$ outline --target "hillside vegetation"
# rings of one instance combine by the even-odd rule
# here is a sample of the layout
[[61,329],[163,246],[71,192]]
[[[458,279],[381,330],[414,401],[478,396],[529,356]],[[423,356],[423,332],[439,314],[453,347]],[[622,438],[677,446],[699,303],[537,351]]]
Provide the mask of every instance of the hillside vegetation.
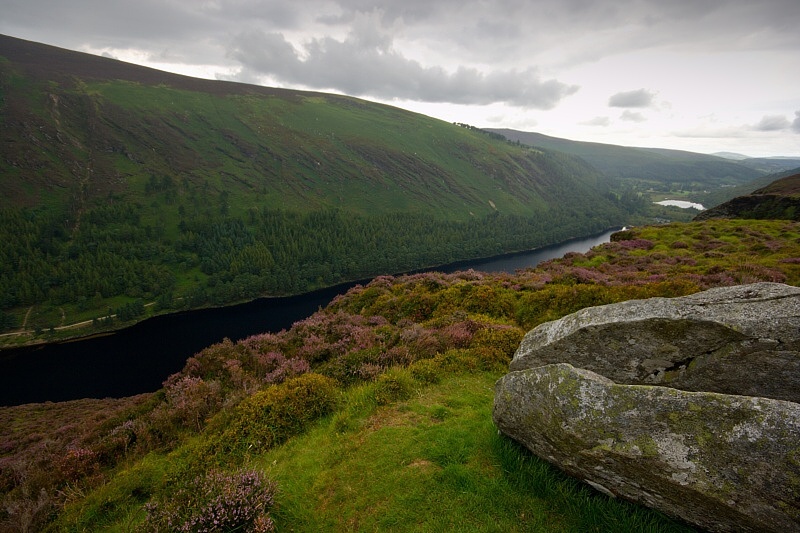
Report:
[[734,161],[716,156],[678,150],[631,147],[563,139],[532,132],[525,132],[507,129],[491,129],[490,131],[522,144],[560,151],[580,157],[599,170],[610,180],[621,180],[640,190],[649,189],[660,192],[688,191],[699,192],[737,185],[751,181],[767,172],[747,165],[742,161]]
[[72,334],[77,330],[59,329],[84,320],[99,328],[176,308],[226,304],[265,295],[293,294],[345,281],[532,248],[598,232],[625,222],[631,207],[604,183],[599,172],[578,158],[552,151],[515,146],[486,133],[350,97],[194,79],[11,38],[0,35],[0,240],[0,329],[26,332],[2,337],[4,343]]
[[538,324],[589,306],[654,296],[679,296],[716,286],[768,281],[800,285],[800,225],[794,221],[713,220],[636,228],[615,234],[611,241],[584,254],[573,253],[517,274],[458,273],[382,276],[339,297],[326,307],[288,330],[210,346],[189,360],[182,372],[170,377],[157,394],[108,402],[101,416],[97,402],[69,402],[57,408],[33,405],[0,409],[2,521],[6,528],[26,526],[55,531],[172,531],[221,523],[247,531],[347,531],[386,530],[409,531],[689,531],[687,527],[649,510],[612,500],[563,475],[498,434],[491,421],[492,385],[504,372],[524,333]]
[[793,173],[776,180],[745,195],[739,196],[712,208],[699,214],[695,219],[702,220],[717,218],[768,219],[800,220],[800,173]]

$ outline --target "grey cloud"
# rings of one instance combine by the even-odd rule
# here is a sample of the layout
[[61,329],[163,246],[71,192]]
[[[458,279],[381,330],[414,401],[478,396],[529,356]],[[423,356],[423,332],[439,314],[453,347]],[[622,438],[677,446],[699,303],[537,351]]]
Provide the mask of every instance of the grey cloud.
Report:
[[629,110],[625,110],[619,117],[623,120],[633,122],[643,122],[647,120],[641,113],[637,112],[633,112]]
[[763,117],[754,127],[755,130],[760,131],[779,131],[787,128],[791,125],[784,115],[769,115]]
[[333,89],[349,94],[391,99],[404,99],[431,102],[444,102],[460,104],[485,104],[503,102],[518,106],[550,109],[565,97],[577,91],[577,87],[567,85],[556,80],[541,80],[535,69],[515,70],[497,70],[485,73],[474,68],[460,67],[451,73],[440,67],[425,67],[394,50],[391,39],[372,28],[358,27],[345,39],[341,41],[328,37],[310,40],[300,52],[279,33],[250,32],[237,38],[230,54],[248,70],[274,77],[282,81],[322,89]]
[[606,116],[599,116],[582,123],[583,125],[594,126],[600,126],[604,127],[610,125],[610,118]]
[[630,91],[620,92],[613,95],[609,98],[608,104],[610,107],[633,108],[645,108],[651,106],[653,103],[655,94],[645,89],[639,89]]
[[795,118],[792,123],[791,127],[794,132],[800,134],[800,111],[796,111],[795,114]]

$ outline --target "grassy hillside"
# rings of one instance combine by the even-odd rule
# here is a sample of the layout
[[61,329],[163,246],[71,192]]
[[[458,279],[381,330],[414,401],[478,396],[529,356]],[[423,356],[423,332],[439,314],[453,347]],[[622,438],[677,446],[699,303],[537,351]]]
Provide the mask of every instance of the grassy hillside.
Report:
[[717,206],[734,198],[748,195],[759,189],[766,187],[777,180],[796,174],[800,172],[800,168],[795,168],[790,170],[762,176],[744,184],[717,190],[702,194],[695,195],[696,201],[709,208]]
[[180,307],[225,304],[267,294],[291,294],[355,279],[536,247],[599,231],[626,221],[624,203],[605,186],[599,173],[578,158],[546,150],[513,146],[486,133],[349,97],[195,79],[0,36],[0,240],[0,329],[24,334],[3,336],[3,342],[76,334],[70,325],[85,322],[99,328]]
[[766,185],[755,190],[748,194],[734,198],[699,214],[695,219],[704,220],[719,218],[769,219],[800,220],[800,173],[793,173],[775,180]]
[[664,192],[683,190],[697,192],[746,183],[766,173],[739,162],[715,156],[685,151],[651,148],[639,148],[563,139],[532,132],[527,132],[505,129],[493,129],[488,131],[500,134],[513,141],[527,145],[556,150],[580,157],[599,170],[612,180],[621,180],[635,184],[641,189],[645,187]]
[[91,413],[103,404],[71,401],[59,409],[30,405],[0,409],[0,481],[4,497],[0,520],[8,528],[23,523],[54,531],[115,531],[176,529],[179,523],[201,524],[215,519],[250,530],[334,531],[373,530],[424,531],[690,531],[687,527],[651,511],[608,498],[565,476],[498,434],[491,423],[492,383],[503,374],[523,334],[533,326],[588,306],[653,296],[679,296],[716,286],[774,280],[800,286],[800,224],[790,221],[715,220],[637,228],[616,234],[612,242],[514,274],[459,273],[383,276],[357,287],[286,331],[255,336],[237,343],[226,341],[201,351],[157,393],[125,401],[110,401],[102,416]]

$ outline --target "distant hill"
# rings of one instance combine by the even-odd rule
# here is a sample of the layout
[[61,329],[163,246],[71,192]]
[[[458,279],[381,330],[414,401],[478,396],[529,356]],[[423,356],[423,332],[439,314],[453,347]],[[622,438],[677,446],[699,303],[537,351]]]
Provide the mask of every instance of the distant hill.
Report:
[[747,183],[735,186],[731,186],[697,194],[694,196],[696,201],[710,208],[721,204],[736,197],[749,195],[754,191],[762,188],[777,180],[800,172],[800,166],[789,170],[765,175],[759,177]]
[[716,218],[757,219],[773,219],[800,220],[800,172],[778,179],[763,187],[758,189],[747,195],[739,196],[701,213],[694,220],[707,220]]
[[634,180],[640,183],[650,183],[655,188],[672,186],[700,191],[725,186],[731,186],[746,183],[764,174],[765,172],[722,157],[685,151],[653,148],[640,148],[590,142],[576,141],[548,136],[539,133],[518,131],[509,129],[491,129],[486,130],[501,135],[512,141],[532,146],[556,150],[580,157],[612,179]]
[[54,328],[80,321],[132,320],[158,309],[220,305],[265,294],[292,294],[345,281],[537,247],[624,224],[626,212],[608,189],[600,173],[581,159],[549,150],[515,146],[482,131],[351,97],[196,79],[0,35],[0,240],[0,328],[58,332]]
[[790,170],[800,168],[800,158],[780,157],[771,157],[767,158],[750,158],[740,161],[741,164],[762,172],[773,174]]
[[709,155],[711,155],[727,159],[738,161],[748,159],[751,157],[746,155],[738,153],[732,152],[716,152]]

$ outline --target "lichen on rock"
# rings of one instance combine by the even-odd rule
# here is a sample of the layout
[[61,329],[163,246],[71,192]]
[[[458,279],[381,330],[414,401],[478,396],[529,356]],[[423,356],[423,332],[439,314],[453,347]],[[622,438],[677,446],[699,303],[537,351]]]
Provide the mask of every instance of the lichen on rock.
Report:
[[557,320],[540,325],[525,336],[511,363],[511,370],[518,370],[567,361],[577,367],[589,369],[623,384],[657,384],[687,390],[758,396],[800,402],[800,288],[777,283],[759,283],[719,288],[680,298],[653,298],[587,308]]
[[660,510],[710,531],[800,531],[800,288],[774,283],[719,288],[681,298],[652,298],[584,309],[561,319],[540,325],[525,336],[511,363],[511,372],[497,382],[493,417],[499,430],[527,446],[531,451],[606,494],[622,497]]
[[800,405],[778,400],[702,392],[690,392],[658,386],[617,384],[598,374],[561,363],[509,373],[497,383],[493,417],[500,431],[519,441],[535,453],[603,491],[656,508],[712,531],[795,531],[800,529],[800,504],[798,500],[800,471],[796,458],[800,437]]

